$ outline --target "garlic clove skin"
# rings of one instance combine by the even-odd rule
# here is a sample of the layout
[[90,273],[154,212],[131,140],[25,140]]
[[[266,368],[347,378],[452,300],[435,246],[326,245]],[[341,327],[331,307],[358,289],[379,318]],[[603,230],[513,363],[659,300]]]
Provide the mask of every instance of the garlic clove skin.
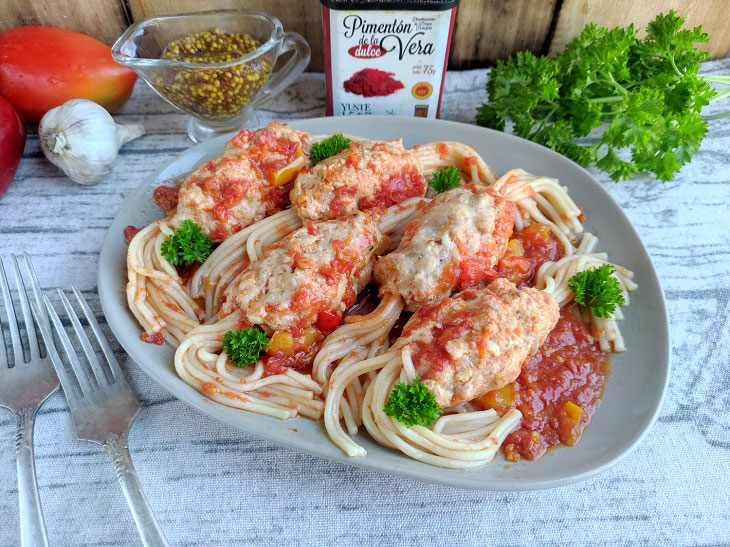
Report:
[[77,183],[87,185],[98,183],[110,173],[117,158],[119,148],[126,143],[144,134],[145,130],[141,124],[117,125],[110,114],[98,104],[84,99],[73,99],[47,112],[40,122],[38,131],[42,150],[47,159]]

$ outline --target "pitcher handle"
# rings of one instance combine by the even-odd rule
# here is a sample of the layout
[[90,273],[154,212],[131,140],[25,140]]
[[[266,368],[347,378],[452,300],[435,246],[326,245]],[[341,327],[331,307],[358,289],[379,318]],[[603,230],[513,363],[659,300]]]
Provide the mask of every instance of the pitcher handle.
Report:
[[300,34],[292,32],[288,32],[284,34],[281,48],[279,55],[283,54],[290,51],[294,52],[290,59],[276,72],[271,75],[266,86],[261,92],[249,105],[252,108],[257,108],[278,94],[286,87],[292,83],[305,69],[309,63],[311,55],[311,51],[307,42]]

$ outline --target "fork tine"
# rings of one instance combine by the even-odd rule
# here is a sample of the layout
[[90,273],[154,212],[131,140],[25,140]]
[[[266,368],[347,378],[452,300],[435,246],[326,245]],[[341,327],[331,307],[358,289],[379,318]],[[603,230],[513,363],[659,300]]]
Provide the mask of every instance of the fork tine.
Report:
[[43,314],[36,302],[31,302],[31,308],[47,350],[48,355],[54,367],[67,399],[70,408],[76,408],[77,400],[71,381],[66,372],[54,343],[49,320],[47,318],[43,318]]
[[120,368],[113,351],[104,335],[102,330],[81,292],[75,285],[72,285],[72,289],[83,311],[87,321],[95,335],[98,342],[104,354],[115,379],[126,381]]
[[108,384],[106,376],[102,369],[96,354],[70,302],[63,291],[58,290],[61,296],[61,300],[74,329],[76,335],[89,362],[97,382],[100,387]]
[[[84,396],[88,396],[92,389],[88,378],[80,362],[66,331],[63,326],[61,321],[56,311],[47,295],[44,295],[44,301],[49,315],[55,327],[57,333],[61,341],[75,376]],[[59,294],[63,295],[62,291],[58,289]],[[59,367],[63,366],[59,361]]]
[[29,301],[27,296],[25,283],[19,267],[18,260],[16,255],[12,255],[13,266],[16,279],[16,283],[18,288],[18,296],[20,303],[27,336],[31,359],[36,359],[40,357],[38,342],[34,323],[29,305]]
[[0,375],[8,366],[8,359],[6,351],[5,342],[5,335],[4,335],[2,326],[0,323]]
[[2,261],[0,259],[0,287],[2,290],[9,327],[13,351],[14,367],[24,363],[23,351],[20,337],[13,303],[5,271]]
[[49,320],[47,312],[42,300],[42,293],[36,274],[34,266],[30,257],[27,252],[23,252],[23,257],[25,261],[26,267],[30,275],[31,286],[36,304],[40,312],[43,319],[49,324]]

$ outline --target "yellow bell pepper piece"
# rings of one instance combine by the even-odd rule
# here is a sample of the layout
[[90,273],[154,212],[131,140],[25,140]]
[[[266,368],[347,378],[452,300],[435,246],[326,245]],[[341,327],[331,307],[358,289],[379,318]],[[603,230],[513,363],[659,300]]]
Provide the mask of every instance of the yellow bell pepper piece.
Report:
[[294,354],[294,341],[292,336],[289,332],[277,331],[272,336],[267,349],[267,353],[271,355],[275,353],[280,352],[290,356]]
[[506,256],[516,256],[520,257],[524,255],[524,249],[521,240],[517,239],[512,239],[508,242]]
[[386,253],[390,247],[391,243],[391,239],[388,235],[383,235],[379,243],[374,252],[376,256],[380,256]]
[[564,404],[564,410],[566,414],[570,420],[577,424],[579,421],[584,410],[579,406],[570,401],[569,401]]
[[297,152],[297,158],[289,164],[278,171],[274,174],[273,183],[274,186],[279,186],[287,183],[293,180],[299,172],[305,167],[306,163],[302,150],[298,147]]
[[296,339],[298,347],[305,348],[310,346],[323,337],[319,330],[312,326],[306,328],[303,333]]
[[512,406],[514,399],[514,389],[511,383],[501,388],[489,392],[478,399],[479,403],[495,410],[501,407],[506,407],[508,408]]

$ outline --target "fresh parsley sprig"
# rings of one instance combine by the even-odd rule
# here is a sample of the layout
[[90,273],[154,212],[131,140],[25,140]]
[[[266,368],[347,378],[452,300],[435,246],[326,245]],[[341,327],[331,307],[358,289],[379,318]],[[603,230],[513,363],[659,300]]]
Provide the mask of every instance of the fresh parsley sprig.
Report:
[[434,190],[437,195],[447,190],[457,187],[460,181],[460,172],[458,168],[454,166],[450,166],[434,172],[428,183]]
[[190,220],[183,220],[180,227],[174,231],[171,237],[162,243],[161,250],[162,256],[173,265],[189,265],[195,262],[204,262],[211,253],[213,249],[214,244],[212,240],[203,234],[201,228],[194,222]]
[[[477,124],[504,131],[507,118],[513,121],[513,133],[551,148],[583,165],[594,164],[618,182],[641,172],[651,172],[660,180],[672,180],[676,172],[693,157],[707,131],[707,121],[700,116],[701,109],[710,102],[730,95],[730,88],[717,93],[708,82],[730,84],[730,76],[698,76],[699,63],[709,58],[710,54],[697,48],[694,44],[708,42],[708,36],[699,25],[692,30],[682,29],[684,19],[672,11],[659,15],[648,25],[646,38],[640,40],[633,25],[611,29],[589,24],[555,58],[537,57],[529,52],[522,52],[497,65],[490,73],[487,87],[489,102],[478,109]],[[600,136],[592,144],[574,142],[600,127]],[[620,159],[618,151],[630,149],[630,160]],[[715,118],[730,114],[726,112],[710,117]]]
[[238,367],[244,367],[256,363],[262,352],[268,346],[270,339],[266,333],[254,327],[244,330],[232,330],[225,333],[222,343],[222,347],[233,364]]
[[606,264],[593,269],[579,272],[568,280],[569,288],[575,293],[575,302],[585,307],[590,308],[596,317],[609,318],[613,315],[617,304],[622,306],[625,302],[620,285],[617,279],[612,276],[614,269],[611,265]]
[[311,148],[310,155],[311,162],[315,164],[348,148],[351,141],[349,138],[345,138],[342,133],[337,133],[319,142],[313,144]]
[[435,397],[427,387],[416,378],[410,385],[402,382],[396,382],[384,408],[386,415],[393,417],[407,426],[420,425],[430,428],[443,412],[437,405]]

